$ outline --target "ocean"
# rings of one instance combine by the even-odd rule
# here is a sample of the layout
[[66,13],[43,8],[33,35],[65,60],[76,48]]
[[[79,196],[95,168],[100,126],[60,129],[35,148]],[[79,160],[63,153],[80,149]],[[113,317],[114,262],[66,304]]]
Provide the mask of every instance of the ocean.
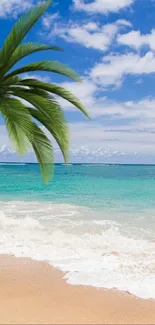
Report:
[[116,288],[130,293],[142,298],[155,298],[155,165],[115,165],[93,164],[70,164],[67,169],[62,163],[55,166],[55,174],[52,182],[48,185],[44,185],[41,177],[39,168],[37,164],[10,164],[0,163],[0,254],[12,254],[16,256],[28,257],[38,260],[44,260],[65,272],[65,278],[71,285],[88,285],[100,288]]

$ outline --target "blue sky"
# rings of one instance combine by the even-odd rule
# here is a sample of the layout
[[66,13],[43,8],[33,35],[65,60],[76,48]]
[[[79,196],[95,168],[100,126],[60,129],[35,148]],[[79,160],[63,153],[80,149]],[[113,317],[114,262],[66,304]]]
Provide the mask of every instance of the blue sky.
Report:
[[[35,26],[26,38],[26,41],[37,41],[49,44],[55,44],[63,48],[65,52],[42,52],[20,62],[20,64],[46,59],[57,60],[67,64],[78,72],[84,83],[79,84],[53,74],[43,73],[37,74],[38,78],[58,83],[71,90],[81,99],[93,119],[89,122],[83,115],[65,101],[60,101],[70,125],[71,131],[71,137],[70,160],[77,162],[140,163],[155,163],[155,18],[155,0],[59,0],[55,0],[49,10]],[[17,17],[40,0],[0,0],[0,15],[1,45]],[[18,157],[12,149],[1,118],[0,123],[0,160],[19,161]],[[54,143],[56,161],[62,160],[59,150]],[[31,152],[21,160],[34,161],[34,157]],[[31,75],[32,79],[36,74]]]

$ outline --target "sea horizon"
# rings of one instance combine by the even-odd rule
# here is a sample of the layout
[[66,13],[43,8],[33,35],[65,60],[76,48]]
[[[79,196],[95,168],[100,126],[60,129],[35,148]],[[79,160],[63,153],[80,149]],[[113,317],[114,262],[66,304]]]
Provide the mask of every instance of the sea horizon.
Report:
[[[119,163],[115,162],[117,163],[112,162],[114,163],[100,162],[71,162],[67,164],[69,165],[67,165],[63,162],[55,162],[54,165],[63,165],[67,167],[67,166],[72,165],[110,165],[127,166],[155,166],[155,163],[140,163],[142,164],[138,163]],[[11,161],[8,162],[4,161],[0,161],[0,164],[19,164],[24,165],[22,164],[38,165],[38,166],[40,165],[36,162],[21,162],[15,161],[17,162]]]

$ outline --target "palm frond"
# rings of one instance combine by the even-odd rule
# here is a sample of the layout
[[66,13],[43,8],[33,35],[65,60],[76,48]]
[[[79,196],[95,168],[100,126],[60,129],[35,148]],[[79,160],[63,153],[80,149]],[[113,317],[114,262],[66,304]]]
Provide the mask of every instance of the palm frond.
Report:
[[69,131],[67,123],[63,113],[60,106],[59,105],[54,99],[50,99],[48,98],[48,94],[44,94],[44,90],[40,90],[36,95],[35,90],[34,91],[33,89],[31,94],[31,89],[29,90],[24,90],[15,88],[13,94],[18,97],[23,99],[27,102],[34,106],[37,110],[31,109],[28,108],[30,113],[32,114],[32,116],[45,126],[51,134],[55,139],[59,146],[62,152],[65,162],[68,163],[69,141]]
[[20,82],[21,85],[25,85],[30,87],[34,87],[36,89],[42,89],[47,91],[51,93],[61,97],[69,102],[75,106],[84,114],[89,118],[91,117],[89,115],[82,104],[79,99],[74,96],[71,91],[68,90],[63,87],[53,84],[46,83],[35,79],[25,79]]
[[64,158],[66,164],[68,164],[69,158],[69,129],[66,121],[64,117],[62,112],[57,109],[53,109],[50,115],[51,115],[51,119],[50,119],[40,111],[33,109],[28,107],[28,109],[32,117],[33,117],[43,125],[44,125],[56,141],[59,146]]
[[56,61],[42,61],[40,62],[32,63],[20,68],[15,70],[9,74],[7,74],[4,78],[4,80],[6,80],[11,77],[16,75],[28,72],[37,71],[47,71],[52,72],[66,76],[76,81],[81,81],[79,77],[74,70],[73,70],[66,65]]
[[33,122],[32,121],[33,136],[33,140],[31,140],[31,132],[26,132],[27,130],[25,132],[30,142],[31,143],[37,159],[40,166],[43,178],[45,183],[47,184],[50,180],[53,175],[54,169],[54,155],[52,146],[50,141],[43,131]]
[[25,86],[25,89],[24,87],[20,87],[20,85],[15,86],[11,87],[8,88],[9,91],[15,95],[18,94],[18,96],[20,91],[21,97],[23,93],[23,96],[27,96],[26,95],[30,97],[30,100],[33,96],[33,94],[37,96],[37,95],[42,97],[44,98],[48,98],[49,100],[49,93],[46,91],[42,89],[28,88],[28,86]]
[[33,53],[35,53],[41,51],[49,50],[62,51],[62,49],[56,46],[48,45],[41,44],[36,42],[29,42],[31,43],[26,43],[19,45],[12,55],[10,60],[3,70],[3,74],[4,74],[8,71],[18,62],[25,57]]
[[[48,0],[42,2],[22,16],[17,22],[6,39],[3,46],[0,51],[0,111],[5,120],[6,125],[10,139],[19,154],[24,154],[31,147],[35,153],[37,159],[40,166],[45,183],[48,183],[53,173],[53,165],[54,159],[53,148],[49,139],[43,130],[42,127],[49,131],[49,135],[52,135],[60,147],[66,163],[68,162],[69,142],[69,132],[67,123],[62,110],[55,98],[57,96],[66,100],[76,107],[89,118],[89,116],[82,104],[70,91],[58,85],[50,84],[33,79],[21,79],[18,75],[36,71],[44,71],[53,72],[70,78],[76,81],[81,81],[76,72],[64,64],[54,61],[47,61],[35,62],[13,70],[12,67],[23,58],[35,52],[46,50],[60,50],[59,47],[37,43],[21,43],[28,32],[35,23],[50,5],[53,0]],[[27,104],[23,104],[25,100]],[[42,125],[40,128],[38,123]]]
[[55,104],[53,101],[49,107],[48,94],[44,90],[36,91],[36,94],[34,89],[23,89],[18,87],[14,87],[12,93],[13,95],[23,99],[28,102],[35,107],[40,111],[49,117],[50,117],[50,113],[52,109],[52,108]]
[[[0,109],[6,121],[6,123],[10,137],[13,142],[17,146],[18,150],[23,149],[23,143],[31,144],[35,153],[40,166],[45,183],[48,183],[50,179],[53,174],[53,162],[54,160],[53,149],[50,141],[42,130],[31,120],[31,116],[28,109],[18,100],[14,98],[7,98],[0,107]],[[24,146],[25,150],[27,148]],[[22,139],[21,137],[22,134]]]
[[29,122],[31,116],[27,114],[29,113],[28,112],[23,105],[21,105],[20,101],[9,98],[7,98],[1,102],[0,109],[0,110],[5,121],[6,127],[12,144],[16,151],[21,155],[25,153],[26,153],[30,146],[30,144],[25,134],[22,129],[21,124],[23,124],[27,125]]
[[6,39],[2,48],[0,52],[0,59],[1,65],[4,64],[2,65],[8,64],[9,61],[12,55],[16,49],[17,47],[21,42],[32,27],[36,22],[42,15],[50,5],[52,2],[52,0],[48,0],[41,3],[30,10],[19,19],[14,26],[10,33]]
[[2,84],[5,86],[13,86],[20,83],[20,82],[23,80],[18,77],[19,76],[14,76],[12,77],[11,77],[5,80],[6,81],[3,80]]

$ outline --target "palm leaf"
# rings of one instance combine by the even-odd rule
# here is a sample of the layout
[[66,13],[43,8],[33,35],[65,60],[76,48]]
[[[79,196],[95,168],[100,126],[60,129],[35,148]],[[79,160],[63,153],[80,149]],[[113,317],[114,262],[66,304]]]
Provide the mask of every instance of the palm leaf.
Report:
[[2,84],[5,86],[13,86],[21,82],[23,80],[21,79],[17,76],[12,76],[14,77],[11,77],[4,81],[4,79]]
[[43,131],[33,122],[33,140],[31,140],[31,132],[25,132],[30,142],[31,143],[41,169],[42,175],[45,183],[47,184],[53,175],[54,167],[54,158],[53,149],[50,141]]
[[[26,136],[21,127],[20,122],[21,120],[21,124],[26,123],[28,124],[30,117],[30,115],[28,115],[28,111],[21,105],[20,101],[15,101],[11,98],[7,98],[7,101],[6,99],[1,102],[0,109],[3,117],[5,121],[9,136],[12,144],[16,151],[21,155],[25,153],[26,153],[29,148],[30,145]],[[16,105],[15,107],[13,106]]]
[[59,113],[58,110],[52,110],[51,117],[51,119],[47,118],[46,115],[45,115],[39,111],[36,110],[28,107],[28,109],[32,117],[33,117],[46,127],[46,128],[55,139],[59,146],[63,155],[64,159],[67,165],[69,158],[69,129],[65,120],[62,112],[62,116],[60,111]]
[[48,50],[52,50],[61,51],[62,49],[58,47],[49,45],[46,45],[38,43],[32,42],[34,43],[25,43],[19,46],[12,55],[10,60],[3,71],[3,73],[5,73],[9,70],[18,62],[25,57],[33,53],[35,53],[41,51]]
[[48,0],[48,1],[43,2],[37,6],[36,6],[29,11],[21,17],[20,18],[14,26],[10,33],[6,39],[0,53],[0,59],[1,65],[4,64],[2,65],[8,64],[9,61],[12,55],[16,49],[17,47],[21,42],[32,27],[36,22],[42,15],[50,5],[52,2],[52,0]]
[[33,87],[37,89],[42,89],[47,91],[53,94],[55,94],[63,98],[68,101],[75,106],[83,113],[89,118],[90,118],[89,115],[80,101],[68,90],[64,88],[57,85],[47,83],[39,81],[35,79],[25,79],[21,81],[21,85],[25,85],[31,87]]
[[[22,59],[30,54],[40,51],[47,50],[60,50],[57,47],[44,45],[39,43],[25,43],[20,45],[27,33],[52,2],[52,0],[42,2],[19,19],[6,39],[3,46],[0,51],[0,110],[4,118],[9,135],[15,147],[20,154],[26,153],[30,145],[33,148],[42,172],[44,180],[47,184],[53,173],[53,149],[50,140],[39,126],[35,122],[35,120],[40,123],[47,129],[57,142],[63,154],[65,161],[68,162],[69,140],[68,127],[64,115],[60,106],[52,95],[56,95],[68,101],[79,109],[87,116],[88,115],[80,101],[69,91],[57,85],[44,83],[40,81],[29,79],[23,80],[17,75],[34,71],[47,71],[66,76],[77,81],[81,81],[78,75],[71,69],[67,66],[56,61],[45,61],[32,63],[11,71],[12,67]],[[33,108],[27,107],[22,103],[22,99],[26,101],[27,105],[31,104]]]
[[31,109],[28,108],[34,118],[36,119],[46,127],[49,131],[53,137],[54,137],[60,148],[64,157],[64,159],[66,163],[68,162],[69,140],[69,130],[63,113],[60,106],[59,105],[54,99],[50,99],[48,98],[48,94],[44,94],[44,90],[40,90],[36,95],[36,90],[32,89],[32,93],[31,94],[31,89],[29,90],[23,90],[19,88],[15,88],[13,94],[23,99],[28,102],[36,108],[37,108],[37,110]]
[[25,86],[25,89],[24,87],[20,87],[20,85],[15,86],[11,87],[8,88],[9,91],[15,95],[18,94],[18,95],[20,94],[22,98],[22,93],[24,97],[25,96],[27,95],[27,99],[29,96],[30,100],[33,96],[33,95],[37,95],[42,97],[44,98],[48,98],[49,100],[49,93],[42,89],[28,88],[28,86]]
[[[8,129],[8,132],[11,138],[16,144],[18,147],[18,149],[23,146],[23,138],[29,143],[31,144],[36,155],[38,161],[40,165],[42,173],[45,183],[48,183],[53,173],[53,150],[50,141],[42,130],[31,120],[29,112],[27,108],[18,100],[14,98],[6,98],[5,102],[0,108],[2,113],[6,120],[6,124]],[[22,139],[21,139],[19,135],[22,135]]]
[[5,80],[13,76],[23,73],[35,71],[47,71],[57,73],[68,77],[76,81],[81,81],[79,77],[74,70],[71,69],[66,65],[56,61],[40,61],[42,62],[38,62],[30,64],[29,64],[16,70],[15,70],[9,74],[6,75],[4,79]]

